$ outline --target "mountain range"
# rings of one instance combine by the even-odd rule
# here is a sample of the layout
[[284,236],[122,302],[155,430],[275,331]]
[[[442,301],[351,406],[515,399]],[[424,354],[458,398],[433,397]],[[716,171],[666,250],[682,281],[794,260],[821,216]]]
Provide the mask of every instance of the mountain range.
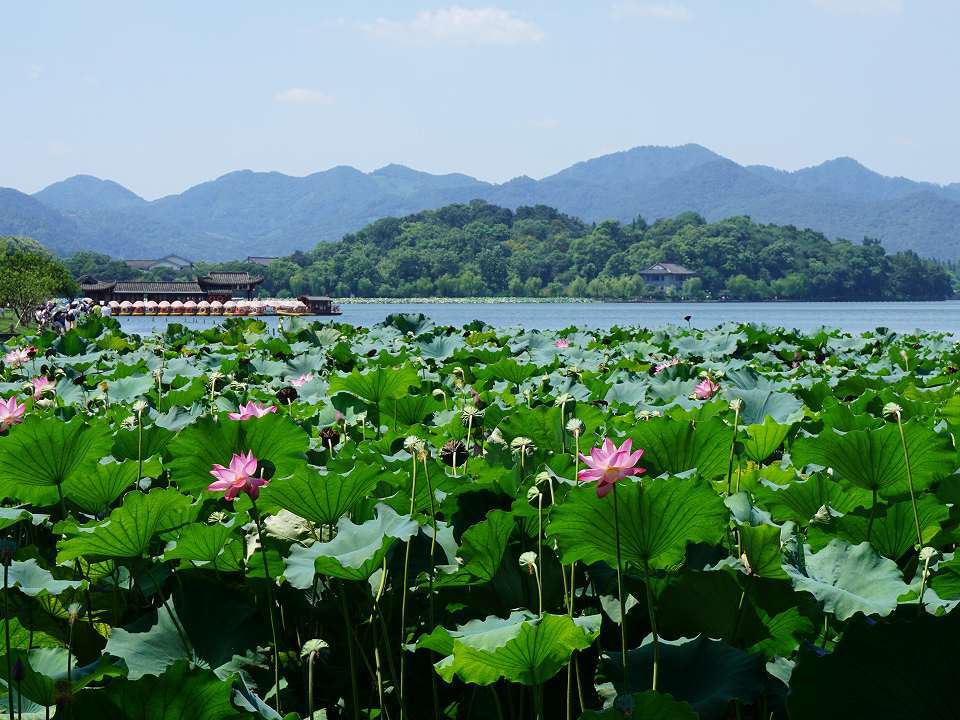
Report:
[[289,254],[342,236],[385,216],[400,216],[478,198],[507,207],[543,204],[588,221],[658,219],[693,210],[710,220],[745,214],[759,222],[794,225],[857,241],[865,237],[879,238],[889,251],[911,249],[926,257],[960,260],[960,183],[942,185],[880,175],[846,156],[793,172],[766,166],[742,166],[697,144],[674,147],[639,147],[581,162],[540,180],[522,176],[501,184],[488,183],[460,173],[436,175],[393,164],[368,173],[344,165],[298,178],[276,172],[237,171],[150,202],[113,181],[77,174],[31,195],[0,187],[0,235],[28,235],[61,255],[88,249],[123,258],[149,258],[174,253],[196,260],[220,260]]

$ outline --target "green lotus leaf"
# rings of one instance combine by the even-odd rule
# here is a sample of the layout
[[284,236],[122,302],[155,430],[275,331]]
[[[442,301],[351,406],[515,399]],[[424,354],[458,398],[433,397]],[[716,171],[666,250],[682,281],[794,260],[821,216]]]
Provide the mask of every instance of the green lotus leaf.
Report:
[[564,430],[560,407],[538,407],[533,409],[527,408],[519,408],[510,413],[499,425],[503,437],[508,442],[519,436],[531,438],[536,448],[561,452]]
[[[660,640],[660,658],[657,690],[690,705],[701,719],[708,720],[719,720],[725,716],[729,704],[736,699],[751,705],[763,691],[765,671],[762,656],[749,654],[717,640],[700,637],[692,639]],[[629,689],[649,690],[652,681],[653,647],[648,637],[639,648],[628,650]],[[625,692],[621,653],[609,651],[601,665],[601,672],[612,681],[619,692]]]
[[846,720],[851,718],[948,718],[960,716],[960,697],[953,691],[955,679],[955,650],[960,640],[960,616],[955,611],[943,617],[921,616],[875,624],[861,620],[850,623],[832,653],[820,655],[809,651],[802,653],[791,677],[789,694],[787,699],[790,717],[800,720]]
[[[870,533],[869,542],[881,555],[896,561],[917,544],[916,524],[912,503],[907,499],[884,507],[877,512]],[[840,537],[854,544],[867,541],[867,529],[869,525],[869,511],[861,510],[854,514],[848,514],[831,520],[827,525],[812,527],[807,535],[811,548],[815,551],[828,544],[833,537]],[[932,495],[920,497],[917,503],[921,532],[924,544],[930,543],[940,530],[940,524],[947,519],[950,513],[949,508]]]
[[661,692],[647,691],[640,693],[636,693],[631,696],[618,697],[613,707],[600,711],[587,710],[580,716],[580,720],[618,720],[630,718],[654,718],[658,720],[697,720],[699,716],[688,703],[675,701],[670,695]]
[[787,575],[782,566],[781,543],[781,531],[779,527],[768,525],[740,525],[738,529],[742,551],[748,563],[751,574],[759,577],[777,579],[786,579]]
[[192,492],[204,490],[213,480],[209,473],[215,463],[228,466],[232,456],[251,450],[258,460],[271,462],[275,468],[274,478],[283,478],[294,473],[305,465],[305,454],[310,443],[306,433],[288,418],[270,414],[263,417],[239,422],[226,419],[225,415],[217,419],[205,418],[181,431],[168,447],[173,457],[167,465],[173,480],[181,489]]
[[44,506],[55,504],[59,500],[58,486],[89,472],[98,461],[110,452],[111,441],[107,427],[102,421],[87,426],[79,416],[66,423],[56,417],[30,418],[20,425],[14,426],[9,435],[0,441],[0,495]]
[[644,448],[644,454],[640,464],[647,469],[648,476],[656,476],[664,473],[677,474],[696,468],[702,476],[708,479],[726,474],[727,458],[732,432],[718,417],[696,423],[671,417],[656,417],[635,425],[629,433],[633,440],[633,449]]
[[887,616],[896,608],[899,597],[908,592],[909,588],[903,581],[899,568],[894,562],[877,554],[867,542],[855,546],[840,539],[835,539],[817,553],[811,553],[808,547],[804,548],[804,567],[798,567],[791,563],[785,563],[784,568],[789,575],[796,590],[809,592],[821,603],[825,611],[834,614],[840,621],[847,620],[857,614]]
[[519,363],[515,360],[510,358],[505,358],[477,369],[474,373],[478,379],[489,381],[505,381],[511,385],[518,386],[538,372],[538,367],[530,363]]
[[802,526],[808,525],[813,517],[825,506],[843,514],[857,507],[865,507],[871,505],[871,492],[854,486],[847,487],[825,474],[817,473],[805,481],[796,480],[787,485],[778,485],[764,482],[757,486],[754,491],[758,501],[768,509],[776,520],[784,522],[790,520]]
[[726,395],[732,399],[740,399],[743,403],[740,416],[741,423],[747,425],[764,425],[769,417],[774,423],[789,425],[803,418],[803,402],[789,393],[780,392],[758,387],[750,389],[732,388],[726,391]]
[[8,572],[8,586],[17,588],[23,593],[31,597],[57,596],[67,590],[81,589],[87,586],[86,581],[63,580],[55,579],[51,572],[40,566],[35,559],[29,559],[25,561],[13,561]]
[[358,463],[347,472],[329,472],[324,474],[309,466],[300,467],[291,477],[272,480],[262,491],[264,502],[271,502],[319,525],[333,525],[361,499],[372,494],[378,483],[379,470],[376,466]]
[[384,414],[394,418],[398,424],[403,426],[418,425],[426,418],[443,408],[443,403],[435,399],[429,394],[422,395],[407,395],[391,403],[385,405]]
[[127,404],[148,393],[155,387],[155,381],[151,374],[136,376],[131,376],[107,381],[107,387],[106,396],[111,403],[122,403]]
[[[622,558],[624,563],[640,568],[648,564],[653,569],[671,568],[684,562],[686,543],[717,543],[724,537],[729,514],[722,500],[706,483],[676,478],[646,480],[642,485],[636,482],[621,481],[617,486]],[[616,557],[613,493],[598,499],[594,485],[588,484],[570,491],[564,502],[551,509],[549,522],[546,531],[548,537],[557,541],[562,562],[566,564],[575,561],[590,563],[601,561],[613,564]]]
[[[63,485],[64,496],[74,504],[87,512],[97,514],[109,508],[125,491],[136,487],[139,479],[138,474],[140,467],[135,459],[122,462],[100,463],[93,467],[92,471],[72,478]],[[162,466],[158,458],[147,458],[142,467],[144,477],[158,476],[162,471]]]
[[790,424],[780,424],[768,416],[760,424],[748,424],[745,435],[741,437],[742,444],[747,457],[757,463],[761,463],[780,448],[791,428]]
[[[814,464],[833,469],[835,477],[871,491],[876,490],[889,497],[908,492],[906,469],[899,430],[895,424],[889,423],[877,429],[855,430],[842,435],[827,429],[819,436],[799,439],[793,444],[792,453],[794,464],[798,467]],[[918,492],[953,471],[956,463],[956,454],[948,435],[942,435],[914,422],[908,422],[903,425],[913,477],[914,490]]]
[[284,576],[295,588],[306,589],[313,585],[315,573],[350,580],[366,580],[380,567],[386,554],[396,540],[406,541],[418,531],[419,525],[407,515],[400,515],[387,505],[381,503],[376,506],[377,517],[358,525],[346,518],[341,518],[337,525],[337,534],[330,542],[316,543],[308,547],[294,545],[284,561]]
[[82,556],[91,557],[141,557],[148,550],[152,538],[159,532],[175,529],[192,521],[196,515],[197,508],[189,497],[182,495],[176,489],[153,489],[148,493],[133,491],[126,494],[120,507],[113,510],[103,522],[77,527],[71,537],[59,543],[58,562],[65,562]]
[[0,531],[13,526],[20,522],[27,520],[34,526],[40,525],[48,520],[49,515],[36,513],[20,508],[0,508]]
[[469,527],[462,535],[459,553],[464,562],[462,568],[456,573],[439,576],[434,583],[438,586],[463,585],[470,585],[490,582],[499,568],[511,534],[516,524],[511,514],[500,510],[492,510],[487,514],[486,519]]
[[[109,677],[116,678],[122,674],[121,669],[115,666],[105,657],[100,657],[93,662],[79,667],[74,656],[71,661],[71,669],[68,681],[67,665],[69,656],[67,648],[58,647],[27,650],[11,650],[9,660],[12,665],[19,661],[23,670],[23,679],[17,683],[21,696],[43,707],[55,706],[66,688],[73,694],[92,683]],[[8,659],[0,656],[0,676],[6,684],[9,680],[7,673]]]
[[331,377],[329,389],[331,395],[341,392],[347,392],[372,405],[378,405],[385,400],[402,398],[407,395],[410,387],[419,385],[419,377],[416,370],[411,365],[403,365],[396,368],[383,367],[379,366],[364,372],[356,370],[345,376]]
[[137,429],[130,430],[122,429],[115,434],[112,456],[118,460],[130,459],[136,461],[140,458],[146,458],[156,455],[164,455],[169,442],[173,439],[174,435],[170,430],[155,425],[151,425],[142,429],[142,436]]
[[208,567],[219,572],[227,572],[242,571],[245,549],[243,536],[236,529],[249,519],[244,515],[232,518],[230,522],[210,524],[194,523],[184,526],[176,540],[169,543],[163,554],[163,560],[184,560],[186,566]]
[[111,682],[104,690],[86,691],[80,695],[74,709],[75,717],[93,717],[103,720],[169,720],[174,717],[180,720],[237,720],[250,716],[236,710],[231,701],[233,691],[230,683],[221,682],[212,671],[191,666],[186,660],[171,665],[160,677],[148,675],[134,681],[128,679]]
[[575,620],[566,615],[546,614],[539,618],[528,613],[515,613],[505,622],[491,616],[482,630],[478,626],[451,632],[452,647],[450,654],[435,665],[438,674],[448,682],[453,682],[454,675],[467,684],[489,685],[501,679],[526,685],[536,685],[547,681],[566,665],[572,653],[590,646],[599,633],[600,618],[597,614]]
[[114,627],[104,649],[105,653],[122,659],[127,667],[127,679],[136,680],[146,675],[162,675],[168,667],[181,660],[196,661],[195,653],[184,633],[183,626],[175,611],[171,609],[165,604],[154,614],[140,620],[128,629]]

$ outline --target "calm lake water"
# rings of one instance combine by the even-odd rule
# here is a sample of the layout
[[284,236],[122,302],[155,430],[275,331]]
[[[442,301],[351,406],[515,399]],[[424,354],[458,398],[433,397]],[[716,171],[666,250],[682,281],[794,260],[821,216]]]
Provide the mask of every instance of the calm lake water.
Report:
[[[701,328],[710,328],[728,321],[760,323],[807,331],[826,325],[857,333],[883,326],[899,332],[918,330],[951,332],[960,335],[960,300],[939,302],[789,303],[593,303],[576,304],[558,303],[446,304],[408,303],[399,304],[342,304],[343,316],[317,319],[367,326],[381,322],[388,314],[401,312],[412,313],[422,312],[439,324],[461,326],[473,320],[480,320],[497,327],[520,326],[532,329],[558,329],[570,326],[601,328],[630,325],[652,327],[684,323],[684,315],[692,315],[691,325]],[[178,322],[193,328],[207,327],[218,322],[219,318],[173,317],[118,317],[125,331],[142,334],[162,331],[168,322]],[[264,317],[269,324],[276,325],[277,317]]]

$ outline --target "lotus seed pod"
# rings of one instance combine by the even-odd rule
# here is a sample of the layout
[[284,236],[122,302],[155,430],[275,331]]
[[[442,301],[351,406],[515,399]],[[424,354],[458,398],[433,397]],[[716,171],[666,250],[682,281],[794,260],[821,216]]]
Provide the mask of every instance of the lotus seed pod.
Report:
[[519,563],[520,567],[527,570],[529,574],[534,575],[537,569],[536,562],[537,564],[537,554],[532,551],[528,551],[521,554],[519,558]]

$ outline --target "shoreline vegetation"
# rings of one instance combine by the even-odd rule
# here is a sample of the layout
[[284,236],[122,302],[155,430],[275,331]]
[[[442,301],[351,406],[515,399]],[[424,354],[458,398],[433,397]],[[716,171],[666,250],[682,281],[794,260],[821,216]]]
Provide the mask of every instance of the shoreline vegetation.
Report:
[[867,303],[880,302],[896,303],[901,302],[944,302],[960,299],[956,296],[947,298],[928,300],[838,300],[834,299],[814,300],[795,300],[773,299],[762,300],[710,299],[695,300],[675,299],[647,299],[643,298],[631,299],[600,298],[538,297],[500,297],[479,296],[475,297],[382,297],[370,298],[356,297],[332,298],[336,304],[371,305],[385,305],[460,304],[464,305],[481,304],[596,304],[608,303],[625,304],[723,304],[757,303],[772,304],[807,303],[820,302],[824,303],[857,302]]
[[[344,298],[472,298],[531,297],[619,301],[674,300],[699,301],[828,300],[855,301],[944,299],[955,295],[955,267],[920,257],[911,251],[888,254],[878,240],[864,237],[860,243],[832,239],[812,230],[758,223],[747,217],[734,217],[711,223],[691,212],[648,224],[641,216],[630,223],[611,221],[590,224],[543,205],[512,210],[476,201],[400,217],[382,218],[336,242],[321,242],[308,251],[277,258],[259,258],[215,264],[200,262],[185,268],[162,267],[147,271],[131,269],[126,262],[91,252],[79,252],[64,261],[75,277],[86,275],[109,280],[178,281],[217,271],[244,271],[263,276],[261,294],[274,297],[321,295]],[[697,273],[667,291],[647,283],[642,275],[659,262],[679,265]]]

